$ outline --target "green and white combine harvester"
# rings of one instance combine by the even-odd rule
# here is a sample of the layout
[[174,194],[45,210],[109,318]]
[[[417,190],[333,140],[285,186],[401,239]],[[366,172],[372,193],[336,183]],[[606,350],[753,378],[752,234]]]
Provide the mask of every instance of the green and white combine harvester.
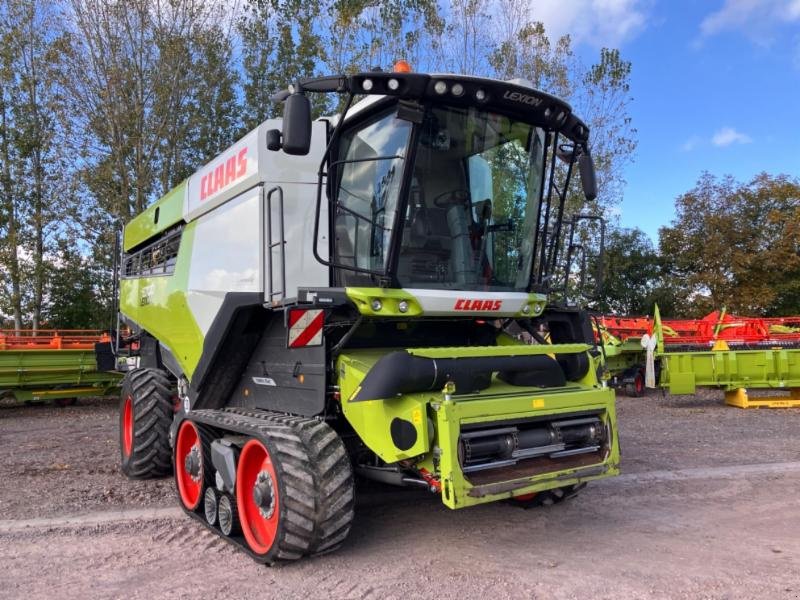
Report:
[[[586,127],[563,101],[532,88],[528,82],[402,72],[367,73],[302,80],[275,98],[284,103],[284,119],[266,121],[131,221],[124,230],[119,313],[139,341],[139,366],[124,378],[120,414],[122,469],[130,477],[161,476],[173,471],[183,510],[264,563],[289,560],[335,549],[347,536],[354,513],[354,474],[387,483],[428,489],[452,509],[502,500],[549,504],[573,495],[585,482],[618,474],[619,453],[613,392],[598,379],[602,360],[585,311],[547,303],[549,294],[568,276],[564,207],[571,174],[578,171],[587,200],[597,195]],[[343,93],[345,108],[340,117],[311,119],[310,93]]]

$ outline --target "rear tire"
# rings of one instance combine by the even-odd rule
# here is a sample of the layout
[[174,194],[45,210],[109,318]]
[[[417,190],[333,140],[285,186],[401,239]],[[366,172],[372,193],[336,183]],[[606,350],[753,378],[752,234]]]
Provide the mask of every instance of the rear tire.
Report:
[[169,430],[173,420],[172,385],[165,372],[154,369],[138,369],[129,373],[123,380],[120,404],[120,435],[121,469],[126,476],[138,479],[153,478],[167,476],[172,472],[172,453],[169,441]]
[[633,385],[635,397],[643,397],[646,391],[645,384],[645,378],[643,372],[637,372],[635,376]]
[[519,497],[512,498],[512,503],[526,509],[544,506],[549,506],[563,502],[577,495],[581,489],[587,486],[586,482],[574,485],[551,489],[536,493],[531,496],[527,494]]

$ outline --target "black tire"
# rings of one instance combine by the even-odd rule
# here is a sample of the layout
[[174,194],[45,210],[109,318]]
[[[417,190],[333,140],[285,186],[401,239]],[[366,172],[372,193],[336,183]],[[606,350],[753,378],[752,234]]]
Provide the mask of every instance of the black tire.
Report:
[[578,484],[556,488],[538,493],[530,499],[521,500],[517,498],[512,498],[512,502],[516,505],[526,509],[544,506],[549,506],[563,502],[577,495],[582,488],[586,487],[587,483]]
[[169,441],[169,432],[174,414],[172,384],[164,371],[153,369],[137,369],[127,374],[122,382],[120,406],[120,439],[121,467],[124,474],[130,478],[141,479],[162,477],[170,475],[172,471],[172,453]]
[[352,467],[342,440],[330,426],[321,422],[306,422],[301,430],[301,437],[309,455],[310,463],[317,485],[317,528],[308,553],[315,554],[327,553],[338,548],[348,535],[354,517],[355,489]]

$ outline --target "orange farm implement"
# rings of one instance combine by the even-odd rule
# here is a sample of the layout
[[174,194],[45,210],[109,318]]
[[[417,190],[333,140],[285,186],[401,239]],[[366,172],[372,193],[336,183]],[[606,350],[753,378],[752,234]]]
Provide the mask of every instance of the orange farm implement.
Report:
[[[633,370],[645,362],[645,352],[638,345],[642,335],[655,335],[658,343],[654,358],[660,367],[659,384],[674,394],[693,394],[698,386],[724,388],[727,404],[743,408],[769,408],[800,407],[800,317],[781,317],[777,318],[745,317],[729,314],[724,308],[699,319],[661,319],[657,307],[654,318],[605,316],[597,319],[608,358],[608,369],[612,378],[619,377],[620,369]],[[783,395],[749,396],[748,389],[785,391]]]
[[95,352],[97,344],[110,346],[111,340],[108,334],[101,331],[87,330],[0,330],[0,395],[10,395],[19,401],[33,401],[52,400],[60,405],[72,404],[77,397],[101,396],[114,393],[118,390],[121,373],[98,371]]

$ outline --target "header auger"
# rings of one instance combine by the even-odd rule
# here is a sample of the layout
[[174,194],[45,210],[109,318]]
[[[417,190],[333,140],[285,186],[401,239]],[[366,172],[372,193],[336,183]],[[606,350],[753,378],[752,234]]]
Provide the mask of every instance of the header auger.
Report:
[[[452,509],[512,498],[549,504],[572,495],[588,481],[617,474],[619,458],[613,392],[599,381],[600,356],[585,312],[548,303],[548,293],[567,285],[565,204],[572,172],[578,169],[587,199],[596,195],[587,128],[563,101],[532,88],[527,82],[401,72],[369,72],[299,81],[276,99],[285,103],[284,120],[268,120],[146,210],[125,227],[120,287],[120,315],[140,340],[139,367],[127,376],[122,400],[121,443],[124,471],[130,476],[165,474],[171,461],[181,503],[187,513],[265,563],[332,550],[346,538],[353,516],[355,474],[383,482],[427,488]],[[311,120],[310,93],[338,93],[346,96],[341,116]]]

